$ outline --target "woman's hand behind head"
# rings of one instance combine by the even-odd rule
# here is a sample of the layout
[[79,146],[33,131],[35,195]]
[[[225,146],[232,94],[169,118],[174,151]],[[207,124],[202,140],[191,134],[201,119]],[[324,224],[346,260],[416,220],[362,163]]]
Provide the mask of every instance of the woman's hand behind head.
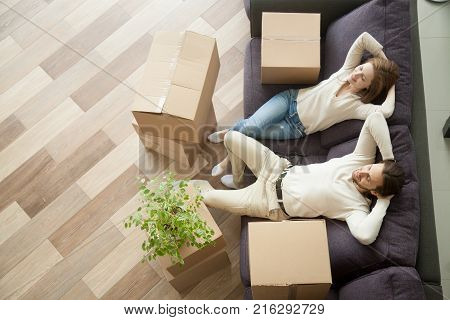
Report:
[[386,60],[388,60],[388,59],[385,54],[381,49],[378,54],[378,57],[382,58]]

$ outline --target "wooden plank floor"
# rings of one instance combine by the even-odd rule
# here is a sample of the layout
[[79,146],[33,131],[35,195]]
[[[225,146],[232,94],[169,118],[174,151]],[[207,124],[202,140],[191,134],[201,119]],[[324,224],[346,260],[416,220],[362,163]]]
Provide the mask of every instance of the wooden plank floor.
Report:
[[169,285],[157,263],[140,263],[143,234],[139,230],[124,229],[122,221],[138,206],[136,176],[145,173],[149,178],[160,175],[165,169],[178,170],[179,177],[207,179],[216,187],[222,188],[218,179],[208,176],[215,161],[225,155],[223,145],[211,145],[206,167],[199,169],[200,162],[190,170],[181,170],[169,159],[145,151],[131,125],[132,117],[129,108],[134,96],[133,90],[142,75],[144,63],[155,32],[161,30],[183,31],[190,30],[216,37],[221,64],[220,72],[213,101],[219,127],[227,127],[243,117],[243,79],[244,47],[249,38],[249,23],[241,0],[0,0],[0,299],[242,299],[243,293],[239,272],[239,250],[240,218],[218,210],[211,210],[226,239],[231,265],[215,273],[185,292],[179,293]]

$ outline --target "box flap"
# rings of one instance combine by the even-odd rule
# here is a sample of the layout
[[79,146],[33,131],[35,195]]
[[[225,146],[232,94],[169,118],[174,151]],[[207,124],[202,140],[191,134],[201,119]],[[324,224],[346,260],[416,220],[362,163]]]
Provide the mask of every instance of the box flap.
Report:
[[[197,116],[206,108],[199,107],[201,96],[205,89],[209,67],[214,59],[213,54],[217,54],[216,39],[189,31],[181,33],[173,32],[157,32],[152,44],[142,80],[138,88],[132,110],[135,115],[139,112],[146,113],[163,113],[177,119],[193,121],[188,125],[197,125],[196,120],[201,119]],[[210,107],[210,103],[205,102],[204,105]],[[180,126],[187,125],[180,122]]]
[[262,59],[262,67],[277,67],[300,68],[308,68],[315,67],[320,68],[320,45],[313,42],[296,42],[280,40],[263,40],[263,47],[261,59]]
[[199,101],[201,93],[200,91],[187,88],[172,84],[165,104],[163,112],[174,116],[190,120],[194,120],[196,114]]
[[189,61],[209,65],[214,48],[215,42],[215,38],[203,35],[190,31],[186,31],[184,41],[181,50],[180,54],[180,58]]
[[199,91],[201,91],[204,85],[209,63],[206,64],[187,60],[180,58],[178,61],[172,82],[174,86],[175,85]]
[[331,283],[331,273],[326,230],[324,219],[305,221],[261,222],[249,223],[249,258],[251,282],[252,286],[287,286],[297,284],[310,284]]
[[205,84],[208,67],[211,61],[216,39],[210,37],[187,31],[183,42],[176,68],[172,81],[172,86],[169,92],[163,112],[178,117],[184,118],[190,120],[195,120],[198,110],[201,93]]
[[263,12],[262,23],[262,39],[271,39],[290,40],[295,41],[299,40],[304,41],[320,41],[320,14],[314,13],[285,13]]
[[171,85],[172,79],[174,75],[179,54],[184,37],[184,33],[174,32],[156,32],[154,38],[147,60],[143,76],[136,90],[137,92],[133,107],[133,111],[161,113]]
[[148,61],[146,68],[152,72],[145,72],[138,88],[134,103],[133,104],[133,111],[148,112],[161,113],[165,103],[165,101],[169,91],[174,70],[171,63],[162,61]]

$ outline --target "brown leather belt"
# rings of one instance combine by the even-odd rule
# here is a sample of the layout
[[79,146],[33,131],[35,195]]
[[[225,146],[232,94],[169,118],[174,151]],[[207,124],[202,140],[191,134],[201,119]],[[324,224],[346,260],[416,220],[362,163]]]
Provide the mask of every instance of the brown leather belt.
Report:
[[282,188],[281,186],[283,178],[284,178],[289,171],[290,168],[294,166],[293,165],[289,165],[289,166],[285,168],[278,178],[276,182],[276,192],[278,200],[279,205],[284,213],[289,216],[289,215],[286,211],[283,203],[282,192]]

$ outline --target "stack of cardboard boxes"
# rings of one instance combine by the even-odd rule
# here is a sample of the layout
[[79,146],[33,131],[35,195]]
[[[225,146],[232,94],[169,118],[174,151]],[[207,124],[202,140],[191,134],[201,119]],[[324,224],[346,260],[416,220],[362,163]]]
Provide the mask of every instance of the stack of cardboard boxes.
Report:
[[186,32],[159,32],[155,34],[146,65],[143,77],[138,88],[135,100],[132,106],[132,112],[136,121],[133,124],[145,147],[176,161],[181,165],[191,167],[201,153],[201,144],[205,141],[206,135],[215,129],[216,125],[214,110],[212,106],[212,99],[220,65],[216,42],[214,38],[188,31]]
[[[133,125],[144,146],[175,161],[180,170],[193,167],[202,153],[202,144],[206,139],[206,135],[217,127],[212,100],[220,65],[216,41],[210,37],[188,31],[186,32],[157,32],[154,37],[141,82],[138,87],[132,110],[135,119]],[[183,266],[172,263],[170,257],[162,257],[158,259],[166,278],[175,289],[181,292],[223,267],[229,265],[229,259],[225,249],[225,241],[220,229],[203,203],[197,212],[215,232],[213,238],[215,245],[206,247],[200,250],[194,247],[184,247],[179,251],[185,262]],[[192,194],[196,192],[190,185],[188,191]]]

